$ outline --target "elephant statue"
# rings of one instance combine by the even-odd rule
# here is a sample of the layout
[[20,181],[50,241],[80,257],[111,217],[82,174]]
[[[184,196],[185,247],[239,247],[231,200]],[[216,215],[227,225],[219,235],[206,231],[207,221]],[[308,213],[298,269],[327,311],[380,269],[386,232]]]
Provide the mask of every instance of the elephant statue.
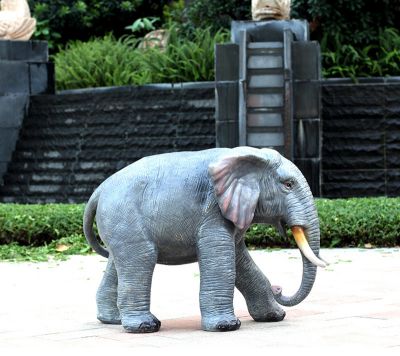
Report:
[[[159,330],[161,323],[150,311],[150,295],[153,271],[156,264],[178,265],[198,261],[200,272],[200,305],[203,331],[229,331],[238,329],[241,324],[233,309],[233,298],[235,285],[245,298],[249,312],[254,320],[264,322],[282,321],[286,313],[280,306],[293,306],[304,300],[311,290],[315,279],[317,266],[325,267],[325,263],[319,256],[320,239],[319,222],[312,194],[304,177],[295,165],[272,149],[259,149],[248,147],[231,148],[217,148],[194,152],[175,152],[146,157],[118,171],[103,182],[94,192],[86,205],[83,221],[84,233],[90,245],[97,253],[108,258],[108,263],[96,296],[98,313],[97,317],[102,323],[121,324],[127,332],[138,333],[154,332]],[[273,287],[254,262],[246,248],[244,238],[246,231],[252,223],[272,224],[286,237],[286,227],[291,227],[296,242],[302,254],[303,272],[300,288],[291,296],[283,296],[281,287]],[[95,217],[99,234],[105,248],[97,239],[93,231],[93,225]]]

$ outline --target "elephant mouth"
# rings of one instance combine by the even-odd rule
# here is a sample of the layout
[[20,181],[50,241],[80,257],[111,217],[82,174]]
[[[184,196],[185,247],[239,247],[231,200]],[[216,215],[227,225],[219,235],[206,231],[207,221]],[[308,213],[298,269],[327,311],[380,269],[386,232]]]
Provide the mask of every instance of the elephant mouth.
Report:
[[[298,247],[303,254],[313,265],[324,268],[329,264],[325,261],[324,261],[315,255],[308,243],[304,230],[306,230],[301,226],[295,225],[290,227],[291,230],[296,243]],[[279,233],[283,236],[287,237],[286,228],[286,224],[281,221],[278,226]]]

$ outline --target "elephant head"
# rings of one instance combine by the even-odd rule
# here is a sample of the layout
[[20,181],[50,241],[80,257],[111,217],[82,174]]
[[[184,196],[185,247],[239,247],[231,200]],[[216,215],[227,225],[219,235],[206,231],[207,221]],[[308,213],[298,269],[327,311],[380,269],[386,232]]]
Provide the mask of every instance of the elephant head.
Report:
[[303,268],[302,282],[298,290],[291,296],[283,296],[280,288],[273,288],[275,300],[280,304],[286,306],[296,305],[306,298],[312,288],[316,275],[317,266],[325,267],[326,263],[319,258],[320,238],[319,221],[313,197],[306,180],[298,168],[290,161],[283,157],[276,151],[269,149],[258,149],[247,147],[239,147],[231,150],[230,154],[222,156],[209,166],[209,172],[219,206],[223,216],[234,224],[236,228],[244,233],[252,223],[260,223],[271,224],[277,227],[281,235],[286,236],[286,226],[290,227],[293,233],[294,238],[302,254]]

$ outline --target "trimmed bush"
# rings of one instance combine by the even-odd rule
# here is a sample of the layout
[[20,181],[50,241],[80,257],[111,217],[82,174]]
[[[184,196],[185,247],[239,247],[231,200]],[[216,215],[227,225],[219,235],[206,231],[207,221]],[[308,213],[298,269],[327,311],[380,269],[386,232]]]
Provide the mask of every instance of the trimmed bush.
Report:
[[[320,220],[321,232],[321,246],[326,247],[362,247],[368,244],[377,247],[391,247],[400,245],[400,198],[386,198],[341,199],[336,200],[320,199],[316,200]],[[0,204],[0,244],[15,243],[26,245],[39,246],[63,238],[82,236],[82,217],[84,206],[71,204],[27,205]],[[292,239],[287,240],[281,237],[274,228],[262,225],[254,225],[249,230],[246,237],[246,241],[248,245],[259,247],[291,247],[295,246]]]
[[[370,198],[336,199],[332,200],[326,199],[317,199],[316,202],[320,221],[321,241],[321,247],[363,247],[367,245],[378,247],[391,247],[400,245],[400,198],[383,198]],[[259,225],[254,225],[248,231],[246,240],[248,244],[256,246],[275,246],[282,247],[295,246],[292,238],[288,241],[280,237],[276,230],[271,227]]]
[[23,245],[39,246],[61,238],[78,234],[83,235],[82,222],[84,205],[80,204],[57,204],[35,205],[7,204],[0,204],[0,244],[8,244],[14,242]]
[[400,246],[400,198],[363,198],[359,199],[317,200],[317,204],[321,225],[322,245],[328,247],[361,246],[368,244],[381,247]]

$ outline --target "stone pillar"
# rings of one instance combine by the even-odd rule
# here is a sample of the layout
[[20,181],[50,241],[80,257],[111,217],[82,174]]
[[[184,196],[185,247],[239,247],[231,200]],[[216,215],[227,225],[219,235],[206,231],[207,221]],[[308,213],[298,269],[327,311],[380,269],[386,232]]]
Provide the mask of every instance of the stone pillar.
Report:
[[322,179],[321,174],[322,138],[321,115],[321,91],[320,87],[321,79],[321,56],[318,42],[294,42],[292,49],[293,77],[294,109],[294,162],[303,173],[309,184],[314,196],[318,197],[321,196],[321,183]]
[[48,51],[47,42],[37,41],[18,41],[0,40],[0,184],[2,184],[2,179],[7,170],[8,163],[11,159],[18,137],[20,129],[29,106],[29,97],[33,95],[54,93],[55,89],[54,78],[54,68],[53,64],[48,62]]
[[233,148],[239,145],[238,121],[239,103],[239,46],[235,44],[217,44],[215,49],[216,55],[215,63],[216,73],[216,146]]

